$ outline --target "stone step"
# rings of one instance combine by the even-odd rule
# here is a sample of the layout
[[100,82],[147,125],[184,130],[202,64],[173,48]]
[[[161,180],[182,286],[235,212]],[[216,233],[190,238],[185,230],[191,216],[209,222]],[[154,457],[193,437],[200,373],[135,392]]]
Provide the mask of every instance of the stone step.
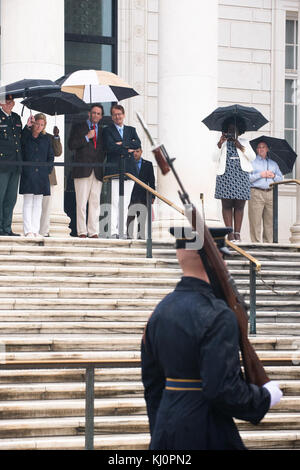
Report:
[[62,286],[65,288],[87,289],[104,288],[115,288],[117,284],[122,288],[132,288],[133,284],[137,289],[142,288],[169,288],[171,291],[176,285],[179,279],[173,278],[133,277],[135,276],[115,279],[117,277],[90,277],[48,276],[24,276],[0,276],[0,288],[15,286],[14,287],[47,287],[53,287]]
[[[67,322],[117,322],[146,322],[152,312],[149,308],[144,310],[136,309],[127,310],[125,308],[121,310],[89,310],[85,309],[81,310],[70,310],[66,309],[56,310],[51,309],[23,310],[0,310],[0,322],[36,321],[47,322],[58,322],[62,321]],[[281,332],[280,327],[283,334],[294,334],[293,331],[298,329],[300,325],[300,317],[299,312],[293,311],[280,312],[275,310],[273,311],[262,311],[258,310],[256,316],[257,328],[266,328],[268,332],[270,328],[275,328],[276,334]]]
[[[84,435],[85,431],[85,417],[65,417],[63,418],[49,418],[23,419],[1,420],[0,425],[0,443],[2,438],[8,438],[11,436],[14,438],[22,438],[38,436],[75,436]],[[133,416],[96,416],[94,420],[94,427],[95,435],[111,433],[113,434],[120,433],[149,433],[148,417],[144,415],[135,415]]]
[[[79,334],[72,335],[61,334],[48,336],[43,334],[39,335],[29,334],[31,335],[0,335],[0,339],[2,347],[2,355],[5,346],[5,353],[16,352],[27,352],[31,351],[35,353],[51,351],[56,352],[71,351],[75,352],[84,351],[128,351],[139,350],[143,331],[137,334],[112,334],[110,333],[101,335]],[[43,324],[41,324],[41,329],[43,328]],[[68,329],[68,324],[65,328]]]
[[[14,256],[53,257],[80,257],[84,258],[97,257],[112,257],[110,258],[120,257],[128,259],[133,257],[136,258],[146,258],[146,248],[124,247],[120,247],[117,249],[113,247],[101,247],[97,248],[93,247],[82,247],[74,246],[70,247],[60,246],[62,247],[28,246],[24,245],[20,246],[6,246],[0,245],[0,257]],[[175,250],[167,249],[152,249],[152,258],[167,258],[176,259],[176,254]]]
[[[128,286],[124,287],[120,286],[114,287],[99,286],[94,288],[90,287],[86,288],[82,287],[33,287],[29,286],[15,287],[0,287],[0,298],[10,298],[17,297],[20,299],[29,297],[34,298],[58,298],[75,299],[80,298],[84,299],[101,298],[123,298],[130,299],[131,297],[138,298],[154,298],[158,300],[173,290],[174,286],[169,286],[153,287],[150,285],[147,287],[141,287],[135,284],[133,288]],[[295,298],[299,299],[300,290],[285,290],[281,289],[279,293],[275,293],[270,289],[257,289],[256,296],[258,300],[267,300],[271,298],[275,298],[279,300],[294,301]],[[249,289],[239,289],[240,294],[247,299],[250,293]]]
[[[0,340],[2,344],[10,344],[10,339],[8,342],[2,337],[8,334],[13,335],[25,335],[25,342],[27,336],[35,334],[39,335],[52,334],[62,336],[64,331],[68,331],[68,335],[80,335],[80,338],[87,333],[93,335],[93,339],[89,338],[95,347],[96,340],[95,335],[97,336],[106,334],[109,339],[112,334],[124,334],[128,342],[128,337],[133,334],[138,334],[140,338],[145,328],[146,321],[126,322],[128,321],[118,322],[106,322],[102,321],[98,322],[88,321],[89,322],[81,321],[64,322],[46,321],[39,322],[35,321],[26,321],[24,319],[19,322],[5,321],[7,322],[0,322]],[[82,344],[86,344],[86,340],[83,338]],[[100,343],[102,343],[103,339],[99,338]],[[68,338],[65,343],[69,343]],[[76,339],[74,339],[74,344],[76,343]],[[115,337],[112,338],[115,342]],[[111,345],[114,346],[114,341]]]
[[[143,331],[140,324],[137,332],[132,329],[130,333],[126,334],[117,330],[113,335],[110,326],[110,322],[106,326],[109,332],[101,334],[95,334],[92,336],[84,331],[85,323],[79,323],[78,328],[82,324],[83,330],[80,335],[77,333],[73,334],[69,323],[61,322],[57,324],[57,330],[61,325],[60,333],[50,335],[43,332],[43,328],[47,329],[44,323],[40,323],[35,326],[36,330],[40,330],[41,335],[31,334],[24,335],[21,331],[22,323],[16,323],[16,330],[19,324],[19,334],[4,334],[3,330],[7,323],[0,323],[0,338],[2,349],[4,345],[7,352],[13,351],[32,348],[36,351],[39,349],[51,351],[76,350],[93,351],[106,349],[110,346],[113,351],[119,346],[123,351],[126,347],[131,348],[140,348],[140,344]],[[251,343],[256,350],[261,352],[268,351],[286,351],[291,354],[296,353],[300,348],[300,339],[295,339],[295,336],[287,335],[275,336],[249,335],[249,339]],[[122,327],[123,323],[121,321],[118,327]]]
[[241,431],[241,436],[247,448],[251,450],[267,450],[300,449],[300,432],[292,430],[281,431],[277,430],[278,431]]
[[[85,379],[85,369],[57,369],[34,369],[10,370],[0,369],[0,384],[29,383],[44,383],[83,382]],[[95,368],[95,381],[107,381],[112,382],[127,381],[139,381],[141,378],[141,372],[140,368],[115,368],[99,369]],[[266,366],[265,369],[268,376],[271,380],[281,381],[292,380],[299,380],[299,366],[291,366],[287,367],[283,366]]]
[[0,310],[0,322],[20,322],[24,321],[59,322],[61,321],[68,322],[68,329],[70,326],[70,322],[115,322],[119,323],[128,322],[146,322],[152,311],[150,308],[143,310],[135,309],[129,310],[125,309],[119,310],[89,310],[85,309],[81,310],[70,310],[66,309],[60,310],[47,309],[43,310],[38,309],[36,310]]
[[[257,279],[262,278],[265,282],[272,281],[277,278],[281,278],[295,280],[300,280],[300,271],[294,270],[289,270],[283,269],[279,270],[275,269],[272,270],[263,268],[263,270],[257,273]],[[249,265],[248,268],[241,269],[237,269],[234,267],[229,268],[230,273],[235,280],[238,281],[244,278],[249,281]]]
[[[32,369],[14,370],[0,369],[0,384],[35,383],[46,383],[85,382],[85,369],[57,369]],[[141,378],[141,372],[140,368],[127,368],[107,368],[99,369],[95,368],[95,381],[119,382],[120,381],[139,381]],[[278,372],[272,372],[279,379],[283,373],[283,378],[287,378],[285,373],[286,369],[278,367]]]
[[270,335],[274,335],[276,334],[300,336],[300,322],[296,323],[262,323],[258,320],[256,324],[256,334],[265,336],[269,334]]
[[[39,400],[76,399],[85,397],[85,382],[80,383],[60,382],[62,383],[34,384],[0,384],[0,401],[27,400]],[[133,398],[138,396],[143,398],[143,392],[144,390],[141,381],[133,382],[135,381],[125,382],[120,381],[118,382],[95,382],[94,387],[95,398],[100,398],[105,397],[109,398],[118,397],[129,397]],[[295,390],[297,386],[290,385],[290,389]]]
[[[271,251],[261,250],[255,250],[249,249],[251,250],[245,250],[247,254],[262,262],[263,265],[265,260],[266,261],[270,260],[274,261],[300,261],[300,251],[289,251],[275,250]],[[237,259],[242,260],[245,258],[237,252],[233,252],[231,249],[230,259]]]
[[[0,440],[0,450],[84,450],[85,440],[84,436],[67,436],[65,437],[55,436],[51,438],[47,437],[16,439],[4,439]],[[246,446],[249,450],[290,449],[298,449],[300,446],[300,436],[299,432],[291,430],[292,431],[242,431],[241,436]],[[122,433],[115,435],[96,435],[94,439],[94,446],[95,450],[106,450],[113,451],[130,450],[147,450],[149,445],[149,434],[143,433],[134,435]]]
[[[81,417],[85,416],[85,399],[57,399],[55,400],[43,399],[41,400],[28,400],[0,401],[0,419],[15,419],[38,418],[46,418],[77,417]],[[94,410],[95,416],[126,415],[146,415],[146,405],[143,397],[133,398],[128,397],[122,398],[96,398],[94,401]]]
[[128,267],[110,266],[110,265],[103,267],[86,265],[88,266],[75,266],[71,267],[61,266],[35,265],[30,262],[25,264],[7,265],[0,264],[0,271],[2,276],[13,276],[22,274],[22,276],[43,277],[86,277],[91,279],[91,281],[98,277],[113,277],[114,279],[135,277],[152,279],[153,278],[174,279],[179,279],[181,275],[181,271],[178,267],[170,268],[142,265],[138,267],[126,266]]
[[300,430],[300,413],[272,413],[268,412],[265,416],[261,422],[257,425],[252,425],[251,423],[236,419],[235,421],[238,427],[239,431],[248,430],[255,431],[260,430],[258,431],[268,430],[272,431],[279,430]]
[[128,299],[132,298],[136,299],[147,298],[153,298],[158,300],[169,293],[172,289],[168,287],[164,288],[156,288],[149,286],[148,288],[135,286],[134,288],[124,287],[106,287],[88,288],[76,287],[78,288],[60,287],[0,287],[0,299],[17,297],[20,299],[29,297],[34,298],[52,299],[52,298],[75,299],[96,299],[115,298],[119,299],[123,298]]
[[[281,310],[281,312],[293,310],[298,310],[300,313],[300,297],[295,295],[296,299],[294,300],[286,300],[282,298],[279,301],[278,297],[274,300],[261,300],[257,298],[256,303],[256,310],[258,311],[261,309],[269,311],[276,311]],[[248,306],[249,308],[249,302],[245,302]]]
[[97,308],[101,310],[126,310],[134,308],[146,310],[145,309],[153,310],[157,303],[157,299],[80,299],[76,299],[76,303],[71,299],[49,299],[3,298],[1,302],[1,308],[5,310],[26,310],[31,309],[33,310],[38,309],[45,310],[72,309],[76,310],[89,309],[93,310]]
[[[76,361],[87,362],[92,360],[95,361],[114,361],[119,360],[124,362],[133,360],[135,362],[140,360],[140,347],[133,347],[129,350],[107,350],[103,348],[100,350],[95,351],[85,350],[75,350],[49,351],[46,342],[45,349],[47,350],[31,351],[14,352],[6,351],[1,351],[1,359],[11,364],[15,363],[26,362],[30,364],[32,361],[46,364],[50,362],[61,360],[68,361]],[[281,365],[290,366],[297,365],[299,361],[299,354],[298,349],[294,350],[256,350],[256,353],[264,365]],[[39,339],[37,339],[36,344],[39,344]]]
[[[2,310],[33,310],[38,309],[45,310],[72,309],[77,310],[98,308],[102,310],[115,310],[113,309],[125,310],[137,308],[145,310],[146,309],[153,310],[160,299],[154,298],[133,298],[135,299],[127,298],[103,298],[99,299],[79,298],[74,303],[73,299],[66,298],[15,298],[3,297],[1,303]],[[277,297],[273,300],[261,300],[258,298],[256,302],[256,310],[278,311],[280,309],[281,311],[300,310],[300,300],[287,300],[280,298],[279,301]],[[247,307],[249,309],[249,302],[245,298]],[[300,297],[294,296],[298,299]]]
[[[11,435],[13,439],[17,438],[38,437],[49,436],[82,436],[85,432],[85,421],[84,417],[65,417],[63,418],[51,418],[21,419],[1,420],[0,425],[0,443],[2,437],[7,440]],[[132,433],[149,433],[148,419],[146,415],[136,415],[132,416],[95,416],[94,423],[95,436],[110,433],[113,435],[123,433],[127,434]],[[272,414],[268,413],[258,426],[253,426],[249,423],[237,420],[235,420],[240,432],[246,430],[257,431],[258,427],[260,431],[269,430],[273,431],[277,429],[282,430],[300,430],[300,413],[280,413]]]
[[87,257],[79,256],[75,257],[71,256],[39,256],[35,255],[31,256],[13,255],[0,255],[0,265],[5,266],[12,265],[29,264],[36,266],[46,265],[53,266],[63,266],[80,267],[84,266],[97,267],[110,266],[117,267],[134,267],[138,266],[147,267],[159,267],[166,268],[177,267],[178,263],[176,259],[158,258],[118,257],[120,256],[112,257],[107,257],[99,256]]
[[256,317],[256,318],[258,322],[269,323],[277,323],[283,327],[284,327],[285,324],[296,324],[300,322],[300,319],[299,310],[289,311],[280,311],[276,310],[270,311],[258,310]]
[[[80,417],[85,416],[85,401],[83,398],[57,399],[45,399],[38,400],[9,400],[0,401],[0,417],[1,421],[7,419],[45,418],[64,417]],[[143,397],[122,397],[108,398],[104,397],[94,399],[94,410],[95,416],[124,415],[130,414],[131,415],[146,415],[146,405]],[[299,413],[300,397],[295,397],[283,397],[279,403],[268,413],[276,415],[278,413]]]
[[[290,279],[291,280],[280,279],[276,279],[271,281],[267,281],[257,278],[256,283],[256,289],[259,290],[263,289],[273,290],[280,293],[282,290],[291,291],[295,290],[300,291],[300,279],[296,280]],[[249,286],[249,279],[236,279],[235,281],[238,287],[242,289]],[[1,279],[0,282],[1,284]]]
[[[76,399],[85,397],[85,381],[80,383],[76,382],[44,383],[16,384],[0,384],[0,401],[27,400],[39,400]],[[138,396],[143,397],[144,388],[140,379],[139,381],[95,382],[94,388],[95,398],[129,397],[134,398]],[[281,380],[279,385],[285,397],[299,397],[300,393],[300,380]]]
[[[13,439],[0,439],[0,450],[83,450],[85,447],[85,440],[84,436],[63,437],[55,436],[52,438],[47,437],[35,438]],[[147,450],[149,445],[149,434],[145,434],[143,433],[134,435],[132,434],[121,433],[123,434],[112,435],[108,434],[108,435],[95,436],[94,441],[94,450],[112,450],[116,451],[123,450]]]

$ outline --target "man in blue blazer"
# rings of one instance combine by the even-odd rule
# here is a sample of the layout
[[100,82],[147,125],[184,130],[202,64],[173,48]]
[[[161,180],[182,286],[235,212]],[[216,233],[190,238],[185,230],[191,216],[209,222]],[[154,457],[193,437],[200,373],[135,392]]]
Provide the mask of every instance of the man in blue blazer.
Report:
[[[147,217],[147,191],[142,186],[135,182],[131,195],[130,205],[128,209],[127,226],[127,234],[128,238],[133,238],[133,224],[136,215],[138,224],[137,231],[137,238],[141,239],[145,239],[145,229]],[[139,180],[146,184],[155,190],[155,179],[153,166],[151,161],[146,160],[142,158],[142,147],[134,151],[134,157]],[[151,197],[153,205],[155,197],[152,193]]]
[[[137,173],[133,154],[134,150],[141,146],[141,142],[134,127],[130,126],[124,125],[125,113],[123,106],[115,104],[111,108],[111,115],[113,123],[103,129],[103,140],[104,148],[107,153],[107,161],[105,169],[105,175],[113,175],[111,189],[111,234],[112,238],[118,238],[119,226],[119,175],[121,168],[122,159],[123,159],[125,172],[127,172],[137,176]],[[125,177],[124,186],[124,222],[127,218],[127,212],[132,190],[135,182]]]

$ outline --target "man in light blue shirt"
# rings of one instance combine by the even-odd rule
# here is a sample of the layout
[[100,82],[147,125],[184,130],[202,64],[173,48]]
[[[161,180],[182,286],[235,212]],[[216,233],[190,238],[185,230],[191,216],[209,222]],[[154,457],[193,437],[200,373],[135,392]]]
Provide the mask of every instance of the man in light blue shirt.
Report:
[[250,175],[251,189],[251,197],[248,203],[248,214],[249,220],[251,241],[257,243],[261,243],[262,224],[263,228],[262,239],[264,243],[273,243],[273,190],[270,186],[271,183],[280,181],[284,178],[277,163],[268,157],[268,147],[266,143],[262,141],[258,143],[256,159],[252,162],[253,170]]

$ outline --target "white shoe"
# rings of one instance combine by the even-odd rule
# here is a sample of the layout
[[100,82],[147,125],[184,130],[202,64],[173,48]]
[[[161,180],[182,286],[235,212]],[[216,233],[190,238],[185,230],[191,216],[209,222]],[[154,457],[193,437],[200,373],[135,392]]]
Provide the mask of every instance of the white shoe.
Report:
[[27,233],[26,232],[25,237],[31,238],[34,238],[35,235],[31,232]]

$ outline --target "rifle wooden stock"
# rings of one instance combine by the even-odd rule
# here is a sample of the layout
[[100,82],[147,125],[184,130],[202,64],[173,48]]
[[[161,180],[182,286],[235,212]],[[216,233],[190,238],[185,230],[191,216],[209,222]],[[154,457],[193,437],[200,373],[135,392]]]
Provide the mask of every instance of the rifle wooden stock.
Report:
[[170,170],[170,167],[163,153],[164,148],[162,145],[153,149],[152,151],[155,157],[157,163],[161,170],[163,175],[167,174]]

